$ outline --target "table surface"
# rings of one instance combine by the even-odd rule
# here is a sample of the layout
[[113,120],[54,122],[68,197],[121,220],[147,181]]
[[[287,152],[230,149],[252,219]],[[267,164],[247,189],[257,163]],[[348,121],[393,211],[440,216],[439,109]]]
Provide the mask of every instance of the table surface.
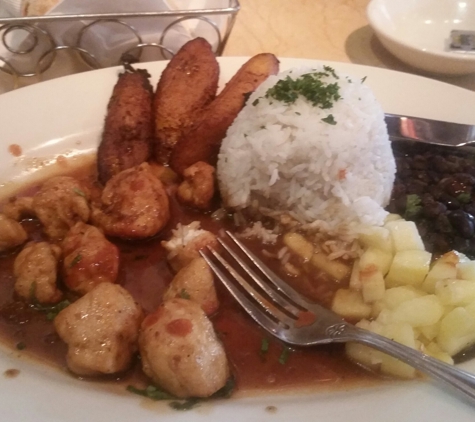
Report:
[[[241,8],[223,54],[225,56],[250,56],[263,52],[271,52],[280,57],[312,58],[322,60],[346,62],[380,67],[418,74],[422,73],[407,66],[384,49],[369,26],[366,16],[366,8],[370,0],[240,0]],[[26,85],[77,71],[90,70],[83,64],[73,63],[65,57],[60,66],[55,66],[53,70],[45,72],[40,78],[22,78],[20,85]],[[423,75],[475,91],[475,74],[465,76],[451,77]],[[11,90],[13,78],[0,71],[0,93]]]

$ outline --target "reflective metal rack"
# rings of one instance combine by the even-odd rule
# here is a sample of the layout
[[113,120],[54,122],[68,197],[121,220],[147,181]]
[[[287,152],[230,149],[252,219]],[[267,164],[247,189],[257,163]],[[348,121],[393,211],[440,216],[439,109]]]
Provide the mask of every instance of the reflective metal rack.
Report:
[[[210,42],[216,55],[221,55],[230,34],[240,7],[239,0],[220,0],[220,6],[203,9],[150,11],[149,12],[56,15],[10,18],[0,18],[0,71],[9,75],[18,82],[19,78],[29,78],[42,75],[58,60],[58,53],[66,50],[78,56],[87,68],[95,69],[122,64],[125,61],[146,61],[168,59],[172,57],[180,46],[190,39],[201,35]],[[202,30],[183,30],[188,25]],[[141,32],[145,26],[149,30],[145,35]],[[109,40],[117,40],[112,45]],[[60,28],[61,37],[57,36]]]

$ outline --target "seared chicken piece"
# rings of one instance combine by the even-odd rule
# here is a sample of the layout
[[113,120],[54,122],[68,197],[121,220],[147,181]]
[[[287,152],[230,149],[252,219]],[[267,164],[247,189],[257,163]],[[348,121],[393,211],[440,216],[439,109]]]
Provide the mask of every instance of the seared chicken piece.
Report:
[[181,298],[188,299],[199,304],[203,310],[209,316],[218,310],[219,304],[214,283],[213,273],[204,259],[200,257],[193,260],[176,274],[169,286],[163,297],[164,300],[175,298]]
[[98,149],[97,156],[98,172],[100,182],[104,184],[113,176],[124,170],[141,164],[149,159],[152,145],[153,131],[152,103],[153,89],[148,80],[150,75],[144,70],[134,70],[129,66],[124,73],[120,74],[109,102],[101,142]]
[[115,282],[118,274],[119,264],[119,251],[117,247],[106,239],[102,232],[96,227],[83,223],[77,223],[67,234],[62,244],[63,254],[63,279],[68,288],[83,295],[93,289],[97,284],[105,282],[111,283]]
[[3,208],[3,212],[7,217],[17,221],[20,221],[23,217],[28,216],[34,216],[35,214],[33,210],[33,197],[20,197],[18,198],[12,198],[9,202],[5,204]]
[[265,80],[271,75],[277,74],[279,69],[279,60],[271,53],[262,53],[254,56],[247,61],[230,80],[219,94],[205,109],[198,117],[193,126],[180,137],[173,150],[169,160],[170,167],[179,174],[183,174],[184,169],[199,161],[204,161],[212,165],[216,165],[217,157],[222,140],[225,136],[227,130],[245,104],[246,95],[252,92]]
[[2,252],[20,245],[24,243],[27,240],[28,236],[26,232],[20,223],[0,213],[0,252]]
[[102,193],[101,200],[101,208],[94,207],[92,213],[92,221],[104,230],[106,235],[132,239],[141,239],[156,235],[167,223],[170,216],[168,196],[161,181],[155,177],[147,163],[143,163],[139,166],[123,171],[109,180]]
[[137,342],[140,325],[143,319],[143,314],[142,310],[129,293],[119,285],[108,283],[102,283],[60,312],[54,320],[55,329],[62,340],[68,345],[67,364],[70,370],[79,375],[89,376],[101,374],[111,374],[125,371],[130,366],[133,355],[137,349]]
[[208,397],[223,387],[230,375],[229,367],[223,346],[218,339],[211,323],[198,304],[186,299],[172,299],[164,302],[156,311],[145,318],[142,324],[139,340],[139,345],[143,370],[152,380],[170,393],[180,398],[191,397]]
[[196,221],[185,226],[178,224],[176,229],[172,231],[173,237],[168,241],[162,241],[161,244],[169,253],[167,257],[170,264],[175,271],[178,271],[189,263],[194,259],[200,257],[199,251],[205,247],[209,246],[215,249],[219,249],[219,243],[215,235],[208,231],[200,229],[200,223]]
[[61,254],[61,248],[46,242],[29,242],[18,255],[14,262],[14,271],[15,281],[14,288],[17,295],[31,303],[53,304],[59,302],[62,297],[62,293],[57,286],[57,276],[58,264]]
[[46,181],[33,199],[33,210],[36,215],[43,225],[45,233],[52,239],[59,239],[63,238],[71,227],[79,221],[87,222],[90,215],[90,210],[88,201],[89,197],[89,192],[85,186],[73,177],[65,176],[57,176]]
[[163,72],[158,83],[154,98],[155,132],[157,143],[155,147],[155,157],[159,162],[166,163],[173,148],[179,139],[195,122],[198,115],[203,112],[204,107],[214,99],[217,91],[219,72],[219,66],[209,43],[204,38],[195,38],[184,45],[173,57]]
[[205,162],[199,161],[184,170],[183,174],[184,180],[179,186],[177,192],[177,198],[182,204],[203,210],[209,209],[215,192],[215,182],[214,180],[215,168]]

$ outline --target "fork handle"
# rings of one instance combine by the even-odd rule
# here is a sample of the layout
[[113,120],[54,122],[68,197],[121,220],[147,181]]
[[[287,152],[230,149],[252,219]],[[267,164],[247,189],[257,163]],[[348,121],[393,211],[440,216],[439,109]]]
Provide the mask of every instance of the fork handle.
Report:
[[431,357],[417,350],[411,348],[372,332],[356,327],[352,327],[348,330],[344,330],[343,336],[345,340],[341,339],[341,341],[351,341],[360,343],[369,346],[400,360],[426,374],[455,388],[456,390],[472,400],[472,404],[475,400],[475,375]]

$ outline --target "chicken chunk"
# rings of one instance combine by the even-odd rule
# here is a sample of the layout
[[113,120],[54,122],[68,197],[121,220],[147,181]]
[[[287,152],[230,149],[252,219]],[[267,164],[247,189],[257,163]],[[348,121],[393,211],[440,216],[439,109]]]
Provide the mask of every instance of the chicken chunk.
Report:
[[196,221],[184,226],[178,223],[176,230],[172,230],[173,237],[168,241],[164,241],[160,244],[169,252],[167,258],[172,268],[176,271],[178,271],[189,263],[194,259],[200,257],[199,251],[205,247],[209,246],[215,249],[219,249],[219,244],[215,235],[208,231],[200,229],[200,223]]
[[0,214],[0,252],[3,252],[9,249],[13,248],[22,244],[27,240],[28,236],[22,225],[13,219],[9,218],[3,214]]
[[183,173],[184,181],[179,186],[177,192],[177,198],[182,204],[203,210],[210,209],[211,201],[215,193],[215,184],[214,180],[215,168],[207,163],[200,161],[185,169]]
[[45,233],[52,239],[60,239],[64,237],[68,231],[76,222],[80,221],[87,222],[90,215],[90,210],[88,201],[89,197],[89,192],[85,186],[73,177],[65,176],[57,176],[46,181],[42,186],[40,190],[33,198],[33,210],[36,215],[43,225]]
[[50,304],[59,302],[62,297],[62,293],[57,286],[57,276],[58,264],[61,254],[61,248],[56,245],[49,244],[48,242],[29,242],[18,255],[14,261],[15,291],[19,296],[29,302],[36,302],[44,304]]
[[176,274],[169,286],[163,297],[164,300],[175,298],[181,298],[188,299],[199,304],[203,310],[208,315],[213,314],[219,308],[219,303],[214,283],[213,273],[204,259],[200,257],[193,260]]
[[169,202],[164,186],[152,173],[148,164],[144,163],[139,166],[125,170],[110,179],[104,188],[101,198],[101,207],[93,207],[92,218],[94,224],[102,228],[107,235],[131,239],[140,239],[150,237],[158,233],[167,223],[170,217]]
[[75,225],[67,234],[62,244],[63,252],[63,280],[67,287],[72,290],[83,295],[93,289],[97,284],[105,282],[114,283],[117,278],[119,266],[119,251],[117,247],[106,239],[102,232],[96,227],[80,222]]
[[223,387],[230,375],[229,367],[223,346],[218,339],[211,323],[198,304],[186,299],[172,299],[164,302],[156,311],[145,318],[142,324],[139,340],[139,347],[144,371],[153,381],[172,394],[180,398],[191,397],[208,397]]
[[55,329],[62,340],[68,345],[67,364],[70,370],[78,375],[91,376],[101,374],[111,374],[125,371],[130,365],[134,354],[137,350],[137,342],[140,325],[143,319],[143,314],[142,310],[129,293],[121,286],[109,283],[102,283],[60,312],[54,320]]
[[12,219],[18,221],[27,216],[34,216],[35,214],[33,208],[33,197],[16,197],[11,199],[3,206],[3,212],[7,217]]

